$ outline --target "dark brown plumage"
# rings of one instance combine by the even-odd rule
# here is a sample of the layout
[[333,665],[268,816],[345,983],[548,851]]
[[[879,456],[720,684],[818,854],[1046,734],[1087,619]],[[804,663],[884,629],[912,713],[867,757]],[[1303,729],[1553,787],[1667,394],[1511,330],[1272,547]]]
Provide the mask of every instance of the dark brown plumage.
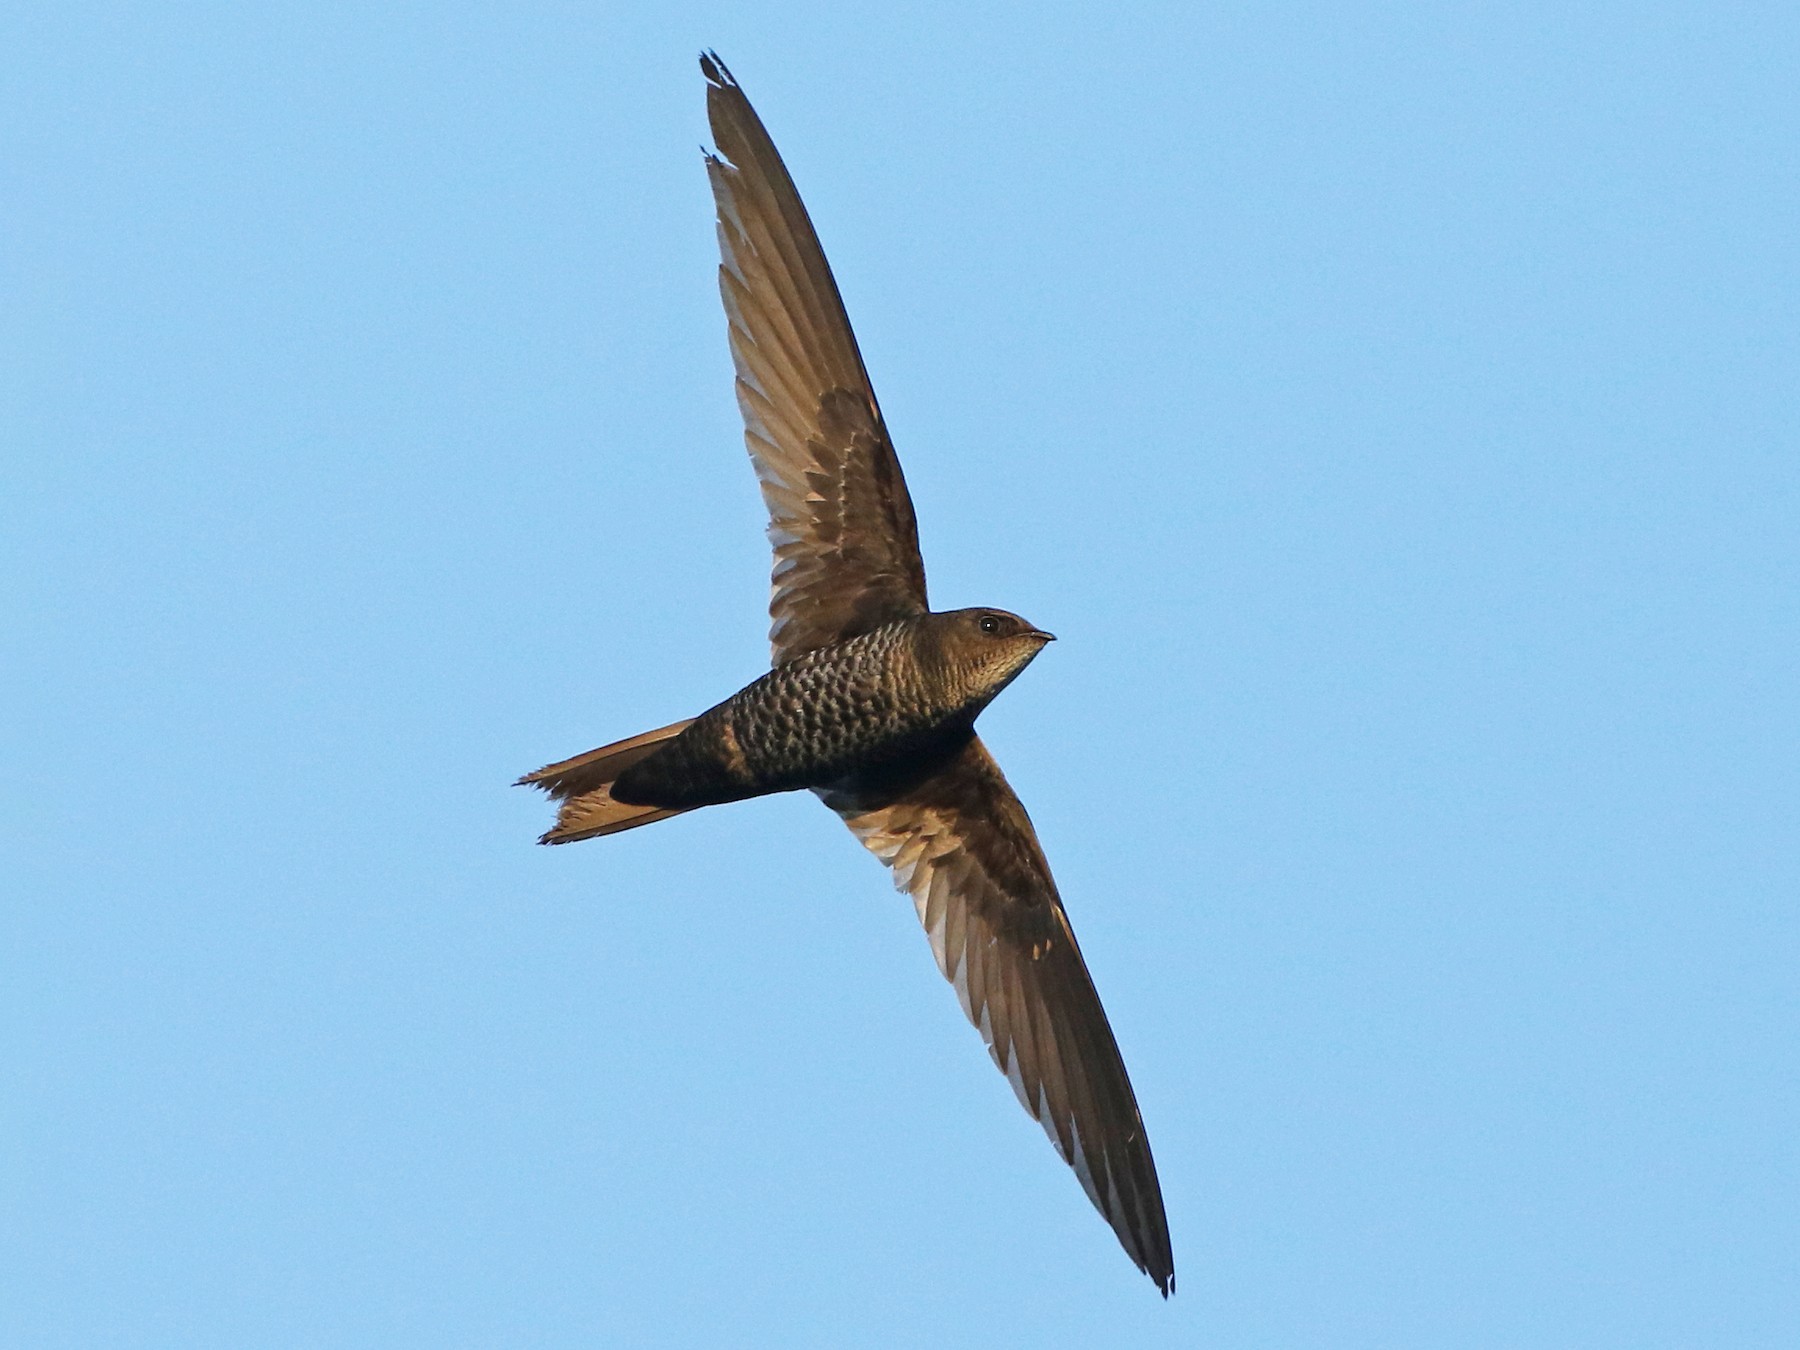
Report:
[[719,213],[720,275],[747,444],[768,507],[774,556],[770,672],[702,715],[550,766],[524,778],[560,802],[558,821],[541,842],[560,843],[627,830],[693,808],[806,787],[821,795],[912,897],[940,968],[1029,1113],[1039,1121],[1133,1261],[1168,1295],[1175,1284],[1170,1242],[1155,1168],[1126,1071],[1027,814],[973,729],[976,716],[1052,639],[1016,615],[991,608],[931,613],[910,497],[834,281],[801,201],[765,129],[730,73],[710,53],[701,60],[717,153],[705,159]]

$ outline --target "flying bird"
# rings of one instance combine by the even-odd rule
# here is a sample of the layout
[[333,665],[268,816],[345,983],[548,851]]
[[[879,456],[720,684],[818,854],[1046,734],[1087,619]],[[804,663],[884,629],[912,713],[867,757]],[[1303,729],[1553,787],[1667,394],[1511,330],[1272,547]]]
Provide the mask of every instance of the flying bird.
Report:
[[1167,1297],[1175,1285],[1170,1239],[1152,1154],[1125,1067],[1028,815],[973,728],[978,715],[1054,638],[1015,614],[991,607],[932,612],[908,489],[830,269],[798,193],[768,133],[732,74],[711,52],[701,58],[715,152],[706,155],[722,257],[719,274],[747,446],[769,514],[773,550],[771,671],[702,714],[550,765],[520,779],[559,802],[558,820],[539,842],[556,845],[630,830],[695,808],[804,788],[822,797],[911,896],[939,966],[1027,1111],[1039,1122],[1131,1259]]

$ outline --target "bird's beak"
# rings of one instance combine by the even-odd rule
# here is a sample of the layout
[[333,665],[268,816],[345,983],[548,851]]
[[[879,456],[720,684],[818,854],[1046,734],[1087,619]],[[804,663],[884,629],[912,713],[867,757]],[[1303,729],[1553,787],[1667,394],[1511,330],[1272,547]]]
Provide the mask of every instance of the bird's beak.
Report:
[[1046,631],[1038,630],[1032,630],[1028,635],[1047,643],[1056,640],[1055,635]]

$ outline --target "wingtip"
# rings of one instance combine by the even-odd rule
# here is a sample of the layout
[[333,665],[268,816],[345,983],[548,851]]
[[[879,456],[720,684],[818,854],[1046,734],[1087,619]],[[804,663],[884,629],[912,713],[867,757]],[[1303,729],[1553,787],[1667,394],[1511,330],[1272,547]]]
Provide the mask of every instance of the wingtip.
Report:
[[1166,1300],[1174,1293],[1176,1280],[1172,1256],[1169,1250],[1165,1229],[1160,1251],[1153,1251],[1148,1260],[1139,1262],[1139,1269],[1149,1277],[1162,1296]]
[[1149,1277],[1164,1299],[1169,1299],[1175,1290],[1175,1272],[1166,1227],[1159,1225],[1157,1229],[1146,1235],[1151,1239],[1151,1245],[1145,1258],[1137,1262],[1140,1270]]
[[737,83],[728,68],[713,49],[706,49],[701,52],[699,59],[701,70],[708,83],[717,88],[735,87]]

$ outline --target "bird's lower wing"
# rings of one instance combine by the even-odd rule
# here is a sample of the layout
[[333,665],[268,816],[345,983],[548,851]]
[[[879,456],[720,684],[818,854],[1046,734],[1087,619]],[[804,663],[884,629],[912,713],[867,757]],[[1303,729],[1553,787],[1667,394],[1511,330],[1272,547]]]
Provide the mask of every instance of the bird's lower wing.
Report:
[[896,887],[911,894],[939,965],[1028,1112],[1039,1121],[1131,1258],[1167,1294],[1173,1289],[1173,1264],[1166,1218],[1151,1151],[1121,1056],[1025,810],[979,739],[973,739],[954,761],[928,778],[887,793],[821,793],[865,845],[893,869]]

